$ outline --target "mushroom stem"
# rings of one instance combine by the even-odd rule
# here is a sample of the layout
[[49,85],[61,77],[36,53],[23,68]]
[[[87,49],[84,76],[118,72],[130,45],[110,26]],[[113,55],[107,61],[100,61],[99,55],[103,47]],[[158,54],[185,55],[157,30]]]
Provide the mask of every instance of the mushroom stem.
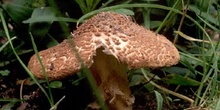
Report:
[[106,103],[110,110],[130,110],[132,109],[132,105],[134,101],[134,99],[131,94],[130,88],[129,87],[129,83],[127,78],[126,67],[125,65],[120,63],[114,56],[108,55],[102,52],[102,48],[98,48],[96,52],[96,56],[94,56],[94,62],[90,68],[91,71],[94,77],[101,92],[101,96]]

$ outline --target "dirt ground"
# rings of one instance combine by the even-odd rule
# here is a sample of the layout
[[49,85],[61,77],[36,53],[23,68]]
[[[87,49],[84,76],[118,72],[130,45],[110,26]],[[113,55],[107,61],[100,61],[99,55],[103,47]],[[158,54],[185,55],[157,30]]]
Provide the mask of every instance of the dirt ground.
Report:
[[[13,101],[10,104],[8,101],[2,102],[0,102],[0,108],[3,108],[11,105],[12,110],[47,110],[51,107],[47,99],[43,93],[36,84],[32,84],[29,80],[23,80],[27,76],[19,76],[16,72],[12,72],[9,76],[1,76],[0,79],[0,99],[14,99],[14,104]],[[62,80],[62,82],[63,86],[60,88],[52,89],[53,96],[55,103],[59,100],[64,96],[66,97],[61,102],[58,107],[58,110],[70,109],[84,110],[90,102],[92,102],[93,98],[92,93],[85,79],[80,81],[78,84],[72,84],[71,81],[78,78],[77,76],[73,76],[70,78]],[[135,102],[133,106],[133,110],[156,110],[157,108],[157,104],[154,92],[150,92],[145,89],[140,89],[139,91],[134,94],[135,98]],[[163,110],[182,110],[189,107],[189,103],[185,101],[181,100],[177,98],[161,92],[163,97],[170,97],[173,101],[167,100],[170,98],[164,98]],[[17,103],[15,99],[20,100],[18,99],[22,99],[25,101],[18,101]],[[137,88],[133,87],[131,91],[135,91],[138,87]],[[47,88],[46,84],[42,83],[43,87]],[[182,93],[186,94],[187,89],[186,91],[182,91]]]

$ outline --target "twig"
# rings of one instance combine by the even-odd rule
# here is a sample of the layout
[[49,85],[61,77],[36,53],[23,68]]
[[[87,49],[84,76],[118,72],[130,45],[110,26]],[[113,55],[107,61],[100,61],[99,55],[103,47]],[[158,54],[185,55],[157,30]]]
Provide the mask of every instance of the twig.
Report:
[[[24,83],[26,80],[27,79],[23,80],[21,83],[20,90],[20,99],[23,100],[23,93],[22,95],[23,91],[23,87]],[[21,103],[24,103],[24,101],[21,101]]]
[[[184,6],[184,1],[182,0],[183,9],[183,13],[179,26],[177,31],[180,31],[185,17],[188,9],[189,3],[190,0],[187,0],[187,4],[185,9]],[[173,44],[174,43],[175,44],[177,42],[178,38],[178,34],[176,34],[174,38]]]

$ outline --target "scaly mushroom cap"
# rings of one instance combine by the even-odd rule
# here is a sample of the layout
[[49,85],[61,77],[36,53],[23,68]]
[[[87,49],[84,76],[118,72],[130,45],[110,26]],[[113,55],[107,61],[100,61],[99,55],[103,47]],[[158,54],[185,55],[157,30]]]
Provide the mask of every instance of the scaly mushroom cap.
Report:
[[[128,16],[111,12],[102,12],[88,20],[77,28],[73,33],[73,37],[71,40],[75,43],[75,48],[84,62],[87,67],[91,66],[93,62],[93,57],[96,53],[97,48],[104,47],[103,52],[107,54],[115,56],[118,60],[120,62],[127,65],[129,69],[134,68],[148,67],[153,68],[175,65],[173,64],[177,64],[180,58],[178,51],[172,43],[167,39],[163,36],[155,33],[131,21],[133,20]],[[72,49],[73,45],[71,45],[66,39],[61,44],[40,52],[39,53],[49,79],[59,79],[70,75],[80,70],[81,65],[74,52]],[[39,78],[44,78],[43,72],[35,55],[30,59],[28,66],[32,73]]]

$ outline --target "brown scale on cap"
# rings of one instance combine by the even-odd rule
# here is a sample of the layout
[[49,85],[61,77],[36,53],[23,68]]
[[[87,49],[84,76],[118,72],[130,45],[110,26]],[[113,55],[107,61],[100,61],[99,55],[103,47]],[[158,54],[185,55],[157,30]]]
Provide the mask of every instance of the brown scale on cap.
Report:
[[[115,56],[121,62],[128,65],[129,68],[134,68],[149,67],[154,68],[159,67],[170,66],[178,63],[179,59],[179,54],[177,50],[173,44],[163,36],[155,33],[140,26],[133,22],[130,17],[124,15],[113,13],[107,12],[103,12],[93,17],[79,27],[74,33],[74,38],[77,42],[83,39],[88,39],[91,44],[86,45],[91,48],[95,52],[101,45],[105,50],[102,52]],[[79,48],[83,48],[83,44],[76,42]],[[93,36],[86,36],[87,32]],[[88,28],[85,34],[85,27],[89,27]],[[90,50],[83,49],[85,52]],[[93,44],[93,46],[89,45]],[[83,53],[80,54],[83,55]]]
[[[116,110],[118,109],[131,110],[134,99],[131,95],[129,87],[129,83],[127,77],[125,65],[130,69],[135,68],[147,67],[154,68],[175,65],[173,64],[177,64],[180,58],[178,51],[172,43],[163,36],[155,33],[140,26],[133,22],[132,21],[131,17],[124,15],[111,12],[102,12],[88,20],[77,28],[73,33],[71,39],[65,40],[60,44],[43,51],[39,52],[41,59],[46,71],[49,80],[56,80],[70,76],[77,72],[81,70],[81,64],[80,60],[75,56],[78,54],[83,62],[91,71],[102,93],[103,100],[107,103],[108,107]],[[31,58],[28,64],[28,67],[33,74],[38,78],[43,79],[44,77],[41,67],[35,55],[31,57]],[[75,48],[76,52],[72,50]]]
[[[46,74],[47,72],[48,79],[52,80],[56,79],[60,79],[69,76],[71,72],[72,73],[79,71],[81,67],[79,62],[75,62],[77,61],[77,59],[73,53],[72,49],[71,51],[71,47],[67,41],[68,40],[64,40],[61,44],[58,45],[39,52],[40,57],[45,68]],[[44,78],[44,75],[41,67],[36,57],[36,55],[32,56],[28,64],[28,67],[33,74],[37,77],[41,79]]]

